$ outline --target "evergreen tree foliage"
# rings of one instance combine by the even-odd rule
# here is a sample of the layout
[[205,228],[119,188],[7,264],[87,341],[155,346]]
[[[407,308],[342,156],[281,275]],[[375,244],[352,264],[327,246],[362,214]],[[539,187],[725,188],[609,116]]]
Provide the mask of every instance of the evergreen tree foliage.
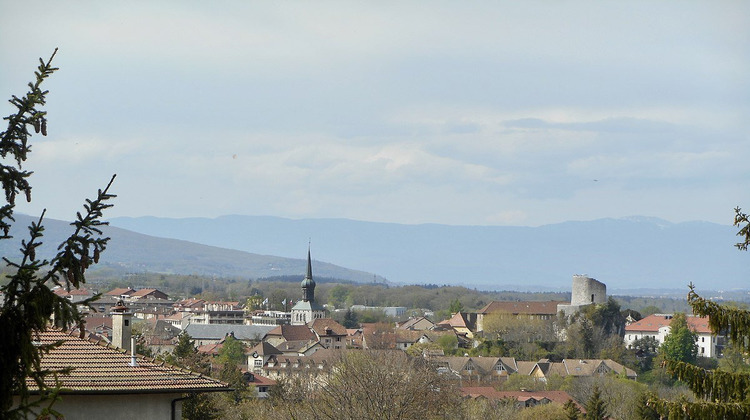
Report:
[[[58,248],[57,254],[50,260],[38,259],[35,252],[42,243],[44,213],[28,227],[28,238],[21,240],[20,261],[4,257],[7,283],[0,288],[4,299],[0,307],[0,418],[27,418],[37,410],[40,416],[57,415],[52,408],[58,390],[46,387],[44,378],[61,372],[41,371],[40,357],[58,344],[39,346],[34,344],[36,335],[46,329],[53,316],[57,327],[67,328],[73,325],[82,326],[83,314],[79,312],[77,305],[89,305],[97,296],[76,304],[55,294],[52,287],[76,288],[85,283],[85,271],[93,264],[98,262],[100,255],[105,249],[109,238],[104,237],[100,227],[108,223],[101,221],[104,210],[111,206],[107,201],[116,197],[108,192],[114,179],[114,175],[106,188],[99,191],[95,200],[87,200],[83,210],[71,224],[73,232]],[[31,150],[29,140],[31,136],[30,127],[37,133],[47,136],[47,114],[39,108],[46,103],[47,92],[41,89],[42,83],[58,69],[51,65],[57,49],[48,60],[40,59],[35,82],[28,84],[30,90],[21,98],[14,95],[9,102],[16,108],[16,112],[3,119],[9,122],[7,129],[0,134],[0,178],[6,201],[0,208],[0,240],[8,240],[16,198],[20,193],[31,202],[30,172],[21,168]],[[34,404],[25,378],[30,378],[40,390],[41,399]],[[14,405],[14,396],[19,398]]]
[[654,407],[648,404],[649,398],[648,393],[643,393],[639,396],[635,411],[635,418],[639,420],[659,420],[660,416],[655,410]]
[[233,334],[230,334],[225,337],[222,347],[219,351],[219,362],[223,364],[232,364],[237,365],[246,363],[245,346],[241,341],[236,339]]
[[694,364],[698,355],[697,334],[690,329],[685,314],[680,313],[676,313],[670,323],[670,332],[665,338],[659,349],[660,354],[667,360],[681,361]]
[[[746,372],[728,372],[720,370],[707,370],[679,360],[665,360],[664,365],[676,378],[686,383],[701,401],[690,402],[685,400],[675,401],[668,401],[653,397],[649,399],[649,403],[662,417],[675,418],[712,418],[741,419],[750,418],[750,374]],[[750,348],[750,311],[718,304],[703,298],[696,293],[692,284],[690,284],[687,301],[696,315],[709,317],[709,326],[714,334],[725,333],[737,351],[745,354]],[[746,250],[750,242],[750,225],[747,214],[742,213],[740,208],[735,208],[735,226],[741,228],[738,233],[744,240],[736,244],[737,249]]]
[[188,357],[193,355],[196,353],[196,349],[194,341],[191,337],[187,332],[183,330],[178,336],[178,341],[173,350],[172,354],[176,360],[183,360]]
[[346,310],[342,325],[346,328],[351,329],[360,327],[359,326],[359,324],[357,314],[349,309]]
[[577,420],[581,418],[581,411],[573,400],[568,400],[564,405],[565,420]]
[[453,314],[463,311],[464,309],[463,305],[457,297],[456,299],[451,302],[449,309],[450,313]]
[[589,420],[604,420],[608,417],[606,404],[602,398],[600,389],[596,386],[595,386],[592,394],[587,402],[585,407],[586,411],[584,419]]

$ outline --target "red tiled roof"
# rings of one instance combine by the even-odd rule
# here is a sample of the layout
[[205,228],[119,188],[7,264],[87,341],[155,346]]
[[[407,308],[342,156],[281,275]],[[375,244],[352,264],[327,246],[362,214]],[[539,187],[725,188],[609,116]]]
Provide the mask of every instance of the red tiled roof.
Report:
[[157,289],[151,288],[147,288],[145,289],[141,289],[131,294],[130,293],[130,297],[138,298],[139,297],[145,297],[153,294],[156,295],[158,294],[166,296],[166,294],[162,292]]
[[544,315],[553,315],[557,314],[557,304],[570,304],[569,302],[557,301],[493,301],[488,304],[477,313],[484,314],[499,312],[505,312],[513,314]]
[[[657,332],[661,327],[668,326],[672,320],[672,314],[652,314],[636,322],[626,326],[625,330],[629,332]],[[698,333],[707,334],[712,334],[709,324],[709,317],[685,316],[689,327]]]
[[130,295],[135,292],[135,290],[129,287],[125,288],[116,288],[104,294],[107,296],[113,296]]
[[[119,349],[75,336],[59,330],[50,330],[39,334],[36,340],[43,344],[51,344],[61,340],[62,344],[41,357],[41,369],[58,370],[72,367],[72,373],[58,376],[65,393],[70,394],[180,393],[193,392],[229,391],[228,385],[217,380],[180,368],[138,357],[136,366],[130,366],[131,357]],[[32,392],[38,389],[35,382],[27,377],[27,384]],[[47,384],[54,387],[54,379],[51,375],[47,377]]]

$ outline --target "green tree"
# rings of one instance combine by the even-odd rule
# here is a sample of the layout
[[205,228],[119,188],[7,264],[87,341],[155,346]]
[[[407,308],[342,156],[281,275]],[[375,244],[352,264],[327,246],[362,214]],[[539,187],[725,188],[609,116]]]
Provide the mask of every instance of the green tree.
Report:
[[219,351],[219,362],[225,364],[230,364],[232,363],[236,365],[245,363],[247,359],[245,353],[246,349],[244,343],[241,341],[236,339],[233,334],[230,334],[225,337],[222,347]]
[[634,414],[637,420],[659,420],[659,416],[654,407],[648,404],[648,394],[644,392],[639,395]]
[[723,350],[723,356],[718,363],[718,368],[729,373],[733,373],[750,372],[750,366],[746,361],[746,354],[741,351],[738,346],[730,342]]
[[351,329],[356,328],[360,327],[359,326],[358,318],[356,312],[352,311],[351,310],[351,309],[347,309],[345,313],[342,325],[346,328]]
[[457,297],[456,299],[451,302],[449,309],[450,313],[453,314],[463,311],[464,308],[463,305]]
[[581,416],[581,412],[576,403],[572,400],[568,400],[563,406],[566,420],[578,420]]
[[675,313],[670,323],[670,332],[665,338],[659,350],[665,359],[695,364],[698,352],[697,338],[697,334],[689,328],[685,314],[681,313]]
[[349,296],[349,288],[343,285],[339,284],[330,289],[328,296],[328,303],[336,308],[344,307]]
[[[45,212],[28,227],[28,238],[21,241],[21,258],[13,261],[11,256],[2,257],[7,269],[6,282],[0,289],[4,297],[0,307],[0,405],[0,418],[27,418],[37,410],[40,416],[56,414],[52,408],[58,390],[46,386],[44,378],[60,372],[45,372],[40,369],[41,356],[55,346],[38,346],[34,344],[34,336],[47,328],[52,316],[58,327],[67,328],[73,325],[82,325],[83,315],[72,302],[53,293],[50,287],[76,288],[85,283],[85,272],[92,264],[97,263],[109,240],[102,235],[101,226],[107,223],[100,221],[104,210],[112,205],[106,203],[115,196],[108,192],[114,177],[105,189],[99,191],[96,200],[87,200],[83,210],[72,224],[73,232],[58,248],[58,252],[51,260],[39,259],[36,252],[44,232],[43,221]],[[56,50],[48,61],[40,59],[35,82],[27,84],[30,89],[23,98],[12,96],[10,102],[16,109],[15,113],[4,118],[8,123],[7,129],[0,134],[0,178],[6,201],[0,208],[0,240],[11,239],[9,234],[13,218],[16,196],[21,195],[31,202],[31,186],[28,180],[32,173],[21,168],[31,150],[29,142],[31,135],[30,129],[47,136],[47,113],[39,108],[46,103],[47,91],[40,90],[42,83],[58,69],[51,66]],[[32,403],[27,377],[40,389],[41,399]],[[95,297],[77,304],[88,305]],[[14,396],[19,398],[14,404]]]
[[178,341],[173,350],[172,354],[177,361],[183,360],[193,355],[197,352],[194,341],[190,335],[184,330],[178,335]]
[[592,394],[588,400],[585,407],[586,409],[586,413],[584,417],[587,420],[604,420],[608,418],[606,402],[601,398],[601,393],[598,387],[595,386]]
[[[648,400],[660,415],[674,418],[750,418],[750,374],[743,372],[728,372],[721,370],[707,370],[679,360],[665,360],[665,366],[676,378],[686,383],[693,392],[700,400],[692,402],[684,400],[670,401],[653,396]],[[709,325],[713,333],[725,332],[731,342],[740,353],[746,353],[750,348],[750,311],[718,304],[700,297],[694,290],[694,286],[689,284],[688,302],[695,314],[709,318]],[[750,221],[738,206],[735,210],[735,226],[740,227],[737,235],[744,239],[734,245],[739,249],[747,250],[750,243]]]

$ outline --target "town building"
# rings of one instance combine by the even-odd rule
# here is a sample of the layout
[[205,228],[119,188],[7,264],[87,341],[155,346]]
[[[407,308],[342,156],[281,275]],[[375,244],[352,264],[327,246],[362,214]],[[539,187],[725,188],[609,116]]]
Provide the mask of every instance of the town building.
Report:
[[[627,348],[632,348],[634,342],[645,337],[652,337],[661,345],[664,341],[665,337],[671,332],[670,324],[674,314],[652,314],[625,327],[624,343]],[[698,356],[715,358],[719,356],[721,352],[723,341],[723,336],[716,335],[711,330],[709,326],[709,318],[687,315],[686,320],[690,329],[697,334]]]
[[315,301],[314,293],[316,285],[312,273],[312,268],[310,250],[308,248],[307,265],[307,272],[301,284],[302,292],[302,300],[298,301],[291,309],[291,325],[303,325],[325,316],[325,309]]

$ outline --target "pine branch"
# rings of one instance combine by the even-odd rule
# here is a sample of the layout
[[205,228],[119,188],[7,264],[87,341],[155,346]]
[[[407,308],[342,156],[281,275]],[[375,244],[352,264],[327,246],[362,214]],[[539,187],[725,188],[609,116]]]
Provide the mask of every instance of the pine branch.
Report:
[[703,401],[697,402],[690,402],[685,399],[681,399],[676,401],[669,401],[657,398],[653,395],[648,402],[648,406],[653,408],[663,418],[676,419],[745,419],[750,418],[750,403],[746,402],[724,403],[707,402]]
[[750,245],[750,218],[747,213],[743,213],[740,207],[735,207],[735,213],[734,226],[741,227],[736,236],[744,237],[745,240],[734,245],[740,250],[746,251],[748,249],[748,245]]
[[726,307],[700,297],[694,290],[694,286],[691,282],[689,286],[690,289],[687,300],[695,314],[709,317],[709,325],[714,335],[725,330],[731,340],[742,352],[750,350],[750,311]]
[[741,402],[746,400],[750,395],[750,374],[746,373],[732,373],[721,371],[709,371],[691,364],[677,361],[670,361],[668,360],[664,362],[666,369],[678,379],[686,383],[691,390],[698,396],[709,401],[726,403],[733,402]]

